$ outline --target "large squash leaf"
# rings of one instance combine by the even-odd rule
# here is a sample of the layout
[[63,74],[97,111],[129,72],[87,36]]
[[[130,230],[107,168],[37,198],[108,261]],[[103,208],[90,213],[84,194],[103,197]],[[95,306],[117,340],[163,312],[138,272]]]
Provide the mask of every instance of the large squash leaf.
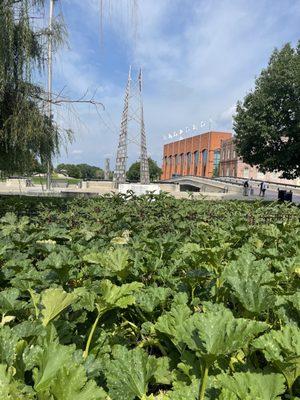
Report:
[[265,331],[269,327],[266,323],[240,318],[235,318],[229,310],[218,310],[200,314],[194,321],[196,327],[196,331],[193,338],[197,347],[197,353],[206,360],[209,364],[220,356],[228,355],[248,345],[251,340],[260,333]]
[[130,305],[134,304],[136,300],[135,293],[139,291],[143,286],[143,284],[139,282],[133,282],[128,284],[124,284],[120,286],[115,285],[111,281],[107,280],[103,280],[100,284],[100,289],[101,297],[99,298],[98,305],[99,309],[106,310],[113,308],[126,308]]
[[43,392],[49,389],[53,381],[53,379],[57,377],[59,371],[64,367],[72,364],[72,355],[74,351],[74,347],[60,345],[55,337],[52,329],[50,329],[46,338],[41,341],[41,345],[32,349],[32,355],[27,355],[27,365],[29,369],[33,365],[35,366],[33,373],[34,387],[37,392]]
[[44,326],[47,326],[49,322],[59,315],[62,311],[73,303],[77,298],[76,293],[69,293],[65,292],[62,288],[53,288],[45,290],[42,294],[41,299],[41,303],[43,307],[42,314],[42,322]]
[[257,339],[252,344],[254,348],[262,350],[268,362],[269,362],[276,366],[284,375],[287,381],[289,388],[291,388],[296,379],[300,376],[300,329],[294,325],[284,326],[282,330],[278,331],[273,330]]
[[4,327],[0,327],[0,363],[2,364],[13,365],[14,362],[16,358],[16,349],[19,338],[8,326],[2,326]]
[[0,309],[1,313],[6,313],[11,311],[15,311],[20,309],[25,305],[23,304],[26,304],[19,300],[18,299],[20,292],[18,289],[13,288],[9,288],[0,292]]
[[98,265],[102,268],[99,271],[100,276],[114,276],[116,275],[120,278],[125,278],[128,273],[129,256],[129,252],[126,248],[120,247],[112,248],[105,252],[95,252],[87,254],[82,258],[86,263]]
[[192,312],[186,303],[187,302],[187,298],[186,294],[181,296],[177,296],[172,306],[170,311],[166,313],[159,317],[155,325],[155,329],[160,332],[166,334],[171,340],[180,352],[182,353],[188,344],[193,347],[192,335],[195,328],[193,321],[191,318]]
[[[219,375],[218,380],[221,387],[226,389],[237,397],[238,400],[280,400],[282,395],[285,391],[284,379],[282,375],[273,373],[267,374],[246,372],[244,373],[236,373],[232,376],[226,375]],[[220,398],[228,400],[233,398],[223,395]]]
[[171,293],[171,289],[157,286],[151,286],[146,288],[138,294],[137,299],[137,306],[141,308],[144,311],[148,313],[152,313],[156,307],[157,307],[161,304],[164,304]]
[[175,382],[173,386],[172,390],[167,393],[168,397],[166,398],[169,400],[184,400],[182,399],[196,400],[198,399],[199,385],[199,380],[195,379],[193,379],[191,384],[188,384],[184,382],[180,381]]
[[0,364],[0,396],[1,400],[32,400],[36,399],[34,392],[31,387],[27,386],[23,383],[19,381],[13,380],[13,374],[12,370],[8,369],[6,365]]
[[69,366],[65,366],[59,370],[55,379],[51,385],[50,391],[54,396],[55,399],[72,400],[104,400],[108,398],[105,392],[102,388],[97,387],[95,381],[87,379],[85,370],[82,365],[74,365]]
[[274,281],[274,275],[269,270],[265,262],[263,261],[256,261],[254,255],[253,257],[250,253],[242,254],[237,260],[230,263],[221,276],[230,286],[234,294],[245,309],[253,313],[258,314],[272,307],[275,303],[276,299],[272,289],[269,285]]
[[107,383],[112,400],[135,400],[136,398],[140,399],[147,394],[149,381],[154,380],[158,367],[158,361],[154,356],[150,356],[143,350],[139,348],[132,350],[128,350],[122,346],[116,346],[114,353],[114,359],[108,363],[106,373]]

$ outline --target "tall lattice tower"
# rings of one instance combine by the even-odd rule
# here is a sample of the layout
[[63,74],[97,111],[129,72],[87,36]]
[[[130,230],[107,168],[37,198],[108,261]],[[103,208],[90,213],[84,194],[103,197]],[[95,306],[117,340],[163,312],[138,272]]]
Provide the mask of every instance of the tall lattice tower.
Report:
[[109,180],[110,176],[110,159],[108,158],[106,158],[105,161],[104,179],[107,180]]
[[[125,94],[124,109],[123,109],[119,139],[114,176],[115,188],[121,183],[126,183],[126,168],[128,144],[130,142],[140,145],[140,182],[143,184],[150,184],[149,171],[149,166],[147,152],[146,138],[144,118],[142,92],[142,72],[141,68],[137,80],[132,80],[131,75],[131,69],[130,67]],[[139,128],[139,134],[133,138],[129,138],[128,131],[128,126],[130,122],[138,124]]]
[[140,180],[141,184],[149,184],[150,182],[149,169],[149,165],[147,151],[146,137],[144,119],[143,107],[142,92],[142,71],[140,68],[139,78],[138,79],[139,81],[140,107],[141,118],[140,133]]
[[119,137],[119,140],[116,161],[116,165],[113,179],[115,183],[115,188],[121,183],[125,183],[126,179],[126,172],[127,152],[128,130],[128,116],[129,104],[131,88],[131,66],[129,71],[127,84],[125,94],[124,107],[122,115],[121,126]]

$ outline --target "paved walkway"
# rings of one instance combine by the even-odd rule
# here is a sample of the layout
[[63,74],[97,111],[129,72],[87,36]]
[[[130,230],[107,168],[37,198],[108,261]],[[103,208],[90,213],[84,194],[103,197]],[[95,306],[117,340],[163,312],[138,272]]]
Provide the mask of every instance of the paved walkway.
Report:
[[[87,193],[96,195],[99,194],[110,193],[114,191],[113,189],[97,187],[94,187],[86,189],[68,188],[70,189],[55,188],[50,192],[43,191],[41,186],[23,188],[0,186],[0,194],[39,196],[65,196],[69,194],[71,195],[76,193],[81,194]],[[229,200],[234,199],[252,201],[258,200],[273,201],[278,201],[278,194],[277,190],[267,189],[266,193],[264,198],[259,196],[259,189],[254,187],[254,195],[250,196],[243,196],[243,190],[242,186],[238,192],[221,193],[197,192],[193,193],[195,198],[211,200]],[[188,192],[167,191],[168,193],[179,198],[188,198],[189,196]],[[293,194],[293,202],[299,204],[300,204],[300,194]]]
[[[254,194],[251,196],[243,196],[239,195],[237,196],[234,194],[228,194],[228,197],[233,198],[231,199],[238,198],[238,199],[242,198],[246,200],[260,200],[273,201],[277,201],[278,199],[278,191],[276,190],[272,190],[268,189],[266,190],[265,197],[260,197],[259,194],[259,189],[254,189]],[[293,202],[299,204],[300,204],[300,195],[298,194],[294,194],[293,192]]]

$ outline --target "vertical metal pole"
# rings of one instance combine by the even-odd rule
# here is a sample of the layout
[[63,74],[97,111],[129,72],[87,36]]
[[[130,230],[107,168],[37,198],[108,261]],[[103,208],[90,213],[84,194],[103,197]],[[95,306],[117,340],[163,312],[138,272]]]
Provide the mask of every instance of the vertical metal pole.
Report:
[[108,158],[105,159],[105,164],[104,179],[108,181],[109,180],[110,170],[110,159]]
[[149,166],[147,151],[146,138],[144,119],[143,109],[142,90],[142,69],[140,69],[139,80],[139,90],[140,102],[141,124],[141,140],[140,144],[141,148],[140,163],[140,183],[142,184],[146,184],[146,185],[150,183]]
[[[56,0],[50,0],[49,20],[48,33],[48,115],[50,123],[51,125],[52,117],[52,33],[53,17],[54,5],[54,1]],[[47,179],[46,186],[47,190],[51,190],[51,154],[49,154],[47,164]]]

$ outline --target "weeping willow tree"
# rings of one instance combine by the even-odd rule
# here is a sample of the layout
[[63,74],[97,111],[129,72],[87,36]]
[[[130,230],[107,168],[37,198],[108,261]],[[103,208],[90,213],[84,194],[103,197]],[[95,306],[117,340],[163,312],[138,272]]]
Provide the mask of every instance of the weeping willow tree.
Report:
[[[0,171],[6,174],[31,172],[33,166],[37,166],[37,160],[44,164],[59,152],[62,135],[67,134],[67,139],[72,138],[70,131],[62,132],[52,119],[48,115],[48,96],[44,89],[33,82],[38,72],[42,72],[44,65],[47,60],[47,40],[50,33],[45,29],[38,28],[39,15],[43,15],[46,0],[0,0]],[[62,24],[58,21],[53,27],[51,32],[54,48],[63,41],[65,32]],[[114,7],[119,4],[119,0],[100,0],[101,8],[100,15],[105,10],[114,15]],[[127,5],[127,9],[131,11],[131,18],[135,27],[136,23],[137,0],[124,0]]]
[[61,132],[51,119],[47,115],[47,97],[42,88],[33,83],[33,77],[36,71],[41,71],[45,62],[47,30],[36,29],[34,25],[43,6],[44,0],[0,0],[0,170],[5,173],[25,173],[31,169],[38,159],[43,163],[58,152]]

